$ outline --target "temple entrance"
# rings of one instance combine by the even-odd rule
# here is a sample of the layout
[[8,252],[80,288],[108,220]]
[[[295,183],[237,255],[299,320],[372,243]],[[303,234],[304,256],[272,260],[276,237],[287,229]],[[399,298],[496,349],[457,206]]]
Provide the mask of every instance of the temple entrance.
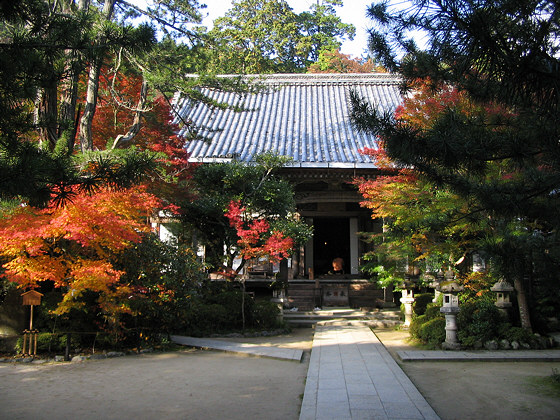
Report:
[[333,270],[332,261],[336,258],[342,258],[344,261],[344,273],[350,273],[351,256],[350,245],[350,224],[348,218],[339,218],[315,217],[313,220],[314,231],[313,244],[313,263],[314,271],[316,276],[326,275]]

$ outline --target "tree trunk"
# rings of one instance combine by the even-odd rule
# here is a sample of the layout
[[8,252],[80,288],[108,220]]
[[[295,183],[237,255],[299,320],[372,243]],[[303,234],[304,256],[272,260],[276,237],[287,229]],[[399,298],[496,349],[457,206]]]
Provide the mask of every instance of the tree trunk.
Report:
[[77,130],[76,111],[78,92],[78,87],[79,75],[81,68],[79,57],[79,53],[75,51],[66,51],[67,60],[65,70],[67,77],[63,84],[60,102],[60,115],[58,129],[58,136],[61,137],[65,134],[68,136],[67,140],[68,152],[70,155],[74,148]]
[[[81,60],[81,52],[74,50],[65,50],[65,78],[62,84],[60,99],[60,112],[57,133],[59,138],[65,135],[67,136],[67,141],[68,153],[71,154],[74,148],[78,126],[79,111],[76,112],[78,93],[79,74],[84,70],[84,66]],[[83,12],[88,10],[89,6],[89,0],[80,0],[78,4],[78,12]],[[62,11],[71,15],[73,2],[67,1],[62,3]]]
[[516,275],[514,278],[514,287],[517,292],[517,299],[518,303],[521,327],[531,332],[532,332],[532,328],[531,324],[529,308],[527,301],[527,299],[523,277],[523,275]]
[[89,71],[87,86],[86,100],[83,114],[80,120],[80,130],[79,135],[81,150],[82,152],[91,151],[93,150],[93,143],[91,127],[97,104],[99,82],[99,78],[102,62],[102,57],[98,57],[91,63]]
[[46,144],[49,150],[53,150],[58,140],[57,125],[57,95],[56,82],[54,86],[48,86],[44,87],[38,92],[36,121],[35,122],[38,126],[39,135],[41,144]]
[[241,279],[242,287],[242,309],[241,307],[242,313],[242,330],[245,331],[245,300],[246,288],[245,279],[243,278]]
[[142,117],[145,111],[145,106],[147,99],[148,89],[148,85],[147,80],[143,79],[139,98],[134,115],[134,119],[132,124],[127,133],[123,135],[118,135],[115,140],[113,144],[112,149],[119,147],[126,147],[134,138],[139,132],[141,128],[142,124]]
[[[97,104],[99,82],[99,78],[105,52],[106,48],[101,48],[97,55],[92,61],[90,65],[87,84],[86,100],[83,114],[80,120],[80,129],[79,138],[82,152],[93,151],[93,142],[91,128]],[[106,0],[103,9],[103,15],[106,20],[111,20],[114,9],[115,0]],[[99,40],[100,44],[104,43],[103,35]]]

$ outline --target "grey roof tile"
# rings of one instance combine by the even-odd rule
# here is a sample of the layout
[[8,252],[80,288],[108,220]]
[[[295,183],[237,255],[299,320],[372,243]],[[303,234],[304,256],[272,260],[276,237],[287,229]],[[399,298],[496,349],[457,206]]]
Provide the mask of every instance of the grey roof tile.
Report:
[[293,166],[312,167],[346,167],[371,166],[370,158],[360,154],[359,150],[366,147],[375,148],[376,138],[371,135],[358,132],[350,123],[349,93],[352,88],[382,111],[392,111],[403,101],[398,86],[400,81],[396,76],[388,74],[366,74],[297,74],[264,76],[264,82],[272,88],[268,91],[241,97],[237,94],[210,90],[203,92],[213,99],[231,104],[243,103],[248,110],[241,112],[213,109],[205,105],[176,97],[175,106],[182,118],[193,121],[198,127],[204,127],[200,134],[212,141],[194,140],[188,143],[187,148],[191,155],[191,160],[200,162],[223,161],[235,158],[249,163],[258,153],[271,150],[294,158]]

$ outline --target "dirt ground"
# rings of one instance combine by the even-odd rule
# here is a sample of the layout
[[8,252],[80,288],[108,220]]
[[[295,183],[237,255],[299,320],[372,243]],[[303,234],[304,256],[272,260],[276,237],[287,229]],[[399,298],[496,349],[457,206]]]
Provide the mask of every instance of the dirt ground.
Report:
[[383,330],[375,333],[435,411],[444,420],[479,420],[513,420],[560,419],[560,387],[553,387],[548,380],[554,369],[560,374],[560,363],[554,362],[421,362],[401,362],[396,356],[396,351],[410,349],[411,345],[408,340],[408,333],[403,331]]
[[[298,419],[309,359],[308,351],[302,363],[237,355],[214,351],[189,349],[176,352],[125,357],[76,363],[22,364],[0,363],[0,419],[244,419]],[[560,363],[406,362],[401,366],[442,419],[560,419],[560,394],[542,382],[542,378],[550,376],[553,368],[560,370]],[[313,329],[300,329],[283,336],[229,340],[307,349],[311,349]],[[391,353],[412,346],[406,341],[407,332],[386,330],[375,332]]]
[[[229,419],[235,420],[266,419],[298,419],[310,354],[305,355],[302,363],[238,355],[215,351],[189,349],[181,351],[160,354],[156,353],[74,363],[50,363],[45,365],[0,363],[0,419],[42,419],[46,420],[79,419]],[[313,330],[297,330],[284,336],[246,340],[273,344],[311,349]]]

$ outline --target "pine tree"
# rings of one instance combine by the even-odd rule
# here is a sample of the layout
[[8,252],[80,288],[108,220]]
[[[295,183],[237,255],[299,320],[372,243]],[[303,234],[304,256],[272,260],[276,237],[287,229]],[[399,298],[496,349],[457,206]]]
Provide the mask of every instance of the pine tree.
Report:
[[[197,0],[171,0],[147,2],[144,9],[122,0],[109,0],[100,3],[89,0],[48,2],[43,0],[22,0],[0,10],[0,200],[13,199],[44,207],[52,197],[62,203],[73,193],[92,190],[107,182],[127,187],[156,165],[153,154],[134,151],[114,151],[115,148],[131,148],[154,98],[162,98],[169,103],[176,92],[195,101],[204,101],[212,106],[228,107],[204,97],[199,86],[238,91],[246,86],[237,79],[218,79],[214,77],[188,77],[194,70],[199,40],[190,26],[200,19]],[[138,85],[137,100],[128,110],[134,118],[127,130],[102,149],[94,146],[92,127],[99,100],[100,76],[110,73],[115,81],[122,73],[140,75],[142,82]],[[150,22],[139,25],[132,20],[138,17],[145,17]],[[162,40],[156,40],[156,33],[164,34]],[[110,91],[111,95],[118,96],[118,92]]]
[[[398,122],[390,115],[381,115],[354,94],[353,119],[358,127],[382,136],[389,156],[402,165],[412,167],[438,185],[444,185],[466,199],[476,202],[490,217],[495,231],[483,245],[491,255],[494,266],[507,278],[513,281],[518,293],[522,325],[531,328],[528,308],[523,301],[538,277],[541,282],[552,278],[560,263],[559,237],[560,213],[558,194],[560,183],[560,125],[558,120],[560,65],[558,58],[559,15],[557,2],[548,1],[479,0],[470,2],[416,0],[409,8],[399,11],[387,2],[369,8],[369,16],[377,22],[378,28],[371,31],[370,48],[387,68],[402,75],[405,88],[418,79],[428,79],[436,91],[450,84],[467,95],[481,107],[502,109],[491,118],[465,114],[452,107],[445,108],[425,129],[419,130]],[[419,31],[428,43],[422,50],[407,35],[411,31]],[[536,292],[528,298],[535,308],[538,296]],[[556,280],[552,290],[559,290]]]

